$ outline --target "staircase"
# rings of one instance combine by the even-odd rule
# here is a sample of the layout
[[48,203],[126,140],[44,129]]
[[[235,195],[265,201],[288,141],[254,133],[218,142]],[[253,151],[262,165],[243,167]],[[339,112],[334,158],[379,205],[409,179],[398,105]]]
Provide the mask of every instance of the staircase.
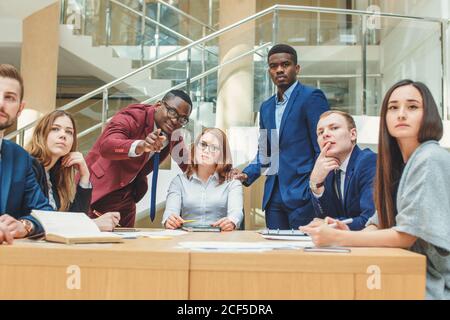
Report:
[[[107,83],[132,72],[138,68],[172,52],[181,47],[194,41],[190,36],[196,34],[200,37],[215,31],[213,27],[161,0],[143,5],[144,1],[132,0],[100,0],[95,2],[95,8],[90,7],[88,2],[81,0],[63,0],[61,9],[60,46],[70,61],[79,65],[90,72],[96,77]],[[157,93],[163,88],[167,89],[168,81],[157,82],[155,78],[154,84],[150,87]],[[164,20],[165,17],[173,17],[168,21]],[[199,60],[198,55],[191,58]]]

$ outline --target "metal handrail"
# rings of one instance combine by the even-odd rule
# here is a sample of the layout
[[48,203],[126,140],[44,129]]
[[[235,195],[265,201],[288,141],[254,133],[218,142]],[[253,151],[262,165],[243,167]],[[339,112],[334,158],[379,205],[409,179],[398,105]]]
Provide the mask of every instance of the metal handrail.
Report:
[[161,3],[163,5],[168,7],[173,10],[190,19],[191,20],[196,22],[204,27],[209,29],[213,31],[218,31],[210,25],[209,25],[190,15],[174,6],[173,6],[166,2],[161,0],[157,0],[157,2]]
[[[143,21],[148,21],[154,24],[159,28],[161,28],[165,30],[179,38],[189,43],[191,43],[195,41],[173,30],[168,27],[149,17],[145,15],[145,11],[143,12],[139,12],[120,2],[116,0],[109,0],[110,2],[115,4],[127,10],[136,15],[140,16]],[[208,49],[203,45],[203,49],[202,47],[201,50],[204,50],[213,55],[217,55],[216,54]],[[143,57],[141,57],[141,62],[143,65]],[[144,40],[142,38],[142,45],[143,47],[143,42]],[[157,33],[159,34],[159,30]]]
[[171,33],[177,37],[190,43],[194,42],[193,41],[193,40],[173,30],[168,27],[149,17],[139,12],[116,0],[108,0],[111,2],[135,14],[146,20]]
[[[283,5],[277,4],[261,11],[230,25],[223,28],[174,51],[127,74],[65,105],[58,109],[67,110],[78,105],[94,96],[98,95],[122,82],[124,80],[133,76],[142,71],[150,68],[200,44],[211,40],[250,21],[260,18],[271,13],[275,13],[279,11],[301,11],[327,13],[345,14],[369,16],[373,16],[375,12],[357,10],[341,9],[303,6]],[[377,16],[404,19],[436,22],[443,23],[449,23],[450,19],[437,18],[431,17],[421,17],[387,13],[377,12]],[[11,139],[18,135],[35,126],[37,122],[37,120],[5,136],[6,139]]]
[[[111,27],[111,9],[110,4],[112,3],[140,17],[144,25],[145,21],[147,21],[157,26],[157,29],[161,28],[179,39],[183,40],[189,43],[193,43],[193,40],[187,37],[160,23],[160,22],[149,17],[145,13],[145,5],[142,10],[144,11],[140,12],[117,0],[108,0],[108,5],[106,9],[106,28],[105,26],[106,41],[105,42],[108,47],[110,41]],[[194,17],[171,5],[160,0],[157,1],[157,2],[185,16],[199,24],[202,25],[203,31],[202,37],[205,33],[204,28],[207,28],[211,30],[216,31],[216,30]],[[65,0],[61,0],[62,2],[61,6],[61,10],[65,10],[66,5]],[[64,11],[61,11],[61,18],[64,14]],[[210,51],[206,49],[210,54],[216,54]],[[142,25],[141,27],[141,32],[143,35]],[[143,57],[141,57],[141,62],[143,61]],[[142,46],[144,42],[142,38]]]
[[[224,67],[235,62],[240,59],[249,55],[254,54],[259,51],[269,46],[272,43],[266,43],[235,57],[196,76],[191,78],[190,81],[191,83],[202,79]],[[174,86],[167,90],[148,99],[143,101],[142,103],[147,104],[163,98],[169,91],[184,88],[187,84],[187,80]],[[96,130],[101,128],[106,123],[110,121],[113,118],[111,117],[104,122],[102,118],[102,122],[95,125],[79,133],[76,137],[80,138]]]
[[[195,41],[184,47],[178,49],[168,54],[167,55],[149,63],[125,75],[101,87],[88,93],[77,99],[59,108],[61,110],[66,111],[95,96],[103,93],[105,89],[109,89],[112,88],[118,84],[144,70],[148,69],[173,57],[199,44],[210,40],[221,35],[226,32],[241,25],[242,24],[265,15],[271,12],[275,6],[273,6],[258,13],[226,27],[203,38]],[[21,131],[25,131],[35,126],[38,120],[37,120],[5,136],[6,139],[11,139],[18,135]]]
[[[198,75],[191,78],[190,81],[191,83],[200,80],[213,73],[217,71],[225,66],[235,62],[240,59],[251,54],[255,54],[259,51],[269,46],[272,43],[265,43],[255,48],[228,60],[217,66],[213,67],[206,71]],[[187,85],[187,81],[180,83],[161,93],[141,102],[146,104],[157,100],[162,98],[166,94],[172,90],[181,89]]]

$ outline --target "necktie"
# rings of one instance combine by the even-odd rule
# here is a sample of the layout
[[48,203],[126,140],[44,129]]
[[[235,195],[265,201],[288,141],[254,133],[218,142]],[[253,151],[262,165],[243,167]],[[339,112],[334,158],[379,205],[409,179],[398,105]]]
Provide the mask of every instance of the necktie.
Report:
[[150,212],[150,218],[153,223],[155,217],[156,211],[156,200],[157,182],[159,166],[160,154],[156,151],[153,156],[153,173],[151,191]]
[[342,205],[344,203],[342,194],[341,185],[341,170],[339,169],[338,168],[335,172],[335,181],[337,194],[339,199]]

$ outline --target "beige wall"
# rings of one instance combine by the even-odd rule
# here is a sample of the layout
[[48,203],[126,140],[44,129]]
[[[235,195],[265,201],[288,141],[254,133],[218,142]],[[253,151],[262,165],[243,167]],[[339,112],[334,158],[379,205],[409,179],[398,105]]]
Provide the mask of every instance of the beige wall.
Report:
[[25,90],[25,94],[24,98],[27,103],[27,109],[32,109],[40,113],[45,113],[54,109],[56,101],[57,67],[58,61],[59,39],[59,1],[55,1],[55,3],[31,15],[23,20],[23,40],[21,58],[21,72],[24,79]]

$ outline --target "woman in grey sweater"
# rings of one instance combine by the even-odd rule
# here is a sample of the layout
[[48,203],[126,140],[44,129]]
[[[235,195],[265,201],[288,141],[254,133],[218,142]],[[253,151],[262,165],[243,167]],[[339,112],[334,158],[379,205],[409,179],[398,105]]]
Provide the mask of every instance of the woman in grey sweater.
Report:
[[365,230],[357,232],[349,231],[344,224],[337,222],[338,229],[329,228],[328,223],[336,222],[332,219],[316,221],[300,229],[310,234],[315,244],[321,246],[331,245],[377,247],[393,247],[406,248],[427,256],[427,274],[426,291],[428,299],[450,299],[450,153],[438,145],[443,133],[443,126],[434,100],[429,89],[423,83],[403,80],[391,87],[386,94],[381,109],[377,169],[375,187],[375,201],[377,212],[368,222]]

